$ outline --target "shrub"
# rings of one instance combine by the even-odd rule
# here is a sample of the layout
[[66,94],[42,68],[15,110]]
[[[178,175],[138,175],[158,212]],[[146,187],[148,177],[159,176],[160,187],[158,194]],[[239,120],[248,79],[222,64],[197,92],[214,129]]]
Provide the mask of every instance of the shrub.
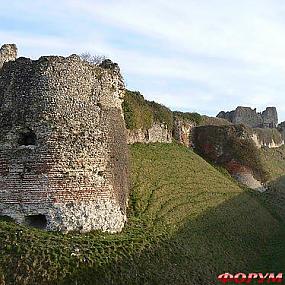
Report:
[[153,119],[153,114],[151,108],[146,103],[143,96],[139,92],[126,90],[126,91],[123,104],[123,108],[126,126],[129,129],[148,129],[152,126],[154,118]]
[[81,59],[88,62],[92,64],[99,65],[107,58],[103,55],[92,55],[88,52],[85,52],[80,55],[80,57]]
[[171,110],[166,107],[162,105],[152,101],[152,102],[145,100],[143,96],[137,91],[132,91],[126,90],[123,104],[123,108],[126,125],[127,129],[149,129],[155,122],[167,124],[168,127],[171,131],[173,124],[173,118]]
[[173,114],[171,110],[165,106],[161,104],[159,104],[153,101],[146,101],[146,103],[151,107],[153,114],[155,123],[156,122],[158,122],[166,124],[170,130],[172,129],[173,125]]
[[202,116],[199,113],[193,112],[194,113],[190,112],[184,112],[177,111],[173,112],[173,115],[185,120],[188,120],[193,122],[197,124],[195,125],[199,125],[202,120]]

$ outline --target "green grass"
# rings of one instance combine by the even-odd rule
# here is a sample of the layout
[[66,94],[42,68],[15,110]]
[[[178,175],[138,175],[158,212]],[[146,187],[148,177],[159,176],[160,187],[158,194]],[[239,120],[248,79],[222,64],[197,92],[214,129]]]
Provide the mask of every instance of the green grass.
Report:
[[146,145],[136,144],[130,147],[132,159],[132,180],[128,223],[122,233],[113,235],[96,232],[85,234],[66,234],[46,232],[21,226],[2,220],[0,224],[0,279],[7,284],[122,284],[188,284],[199,285],[217,284],[216,275],[226,272],[282,271],[285,267],[284,252],[284,225],[277,212],[270,208],[266,199],[261,199],[261,194],[257,194],[240,187],[226,174],[219,171],[193,152],[182,146],[174,144],[152,144]]
[[260,149],[262,161],[265,167],[270,174],[269,189],[265,194],[263,198],[266,199],[267,204],[276,212],[281,218],[284,223],[285,221],[285,146],[280,147],[271,149],[267,148]]

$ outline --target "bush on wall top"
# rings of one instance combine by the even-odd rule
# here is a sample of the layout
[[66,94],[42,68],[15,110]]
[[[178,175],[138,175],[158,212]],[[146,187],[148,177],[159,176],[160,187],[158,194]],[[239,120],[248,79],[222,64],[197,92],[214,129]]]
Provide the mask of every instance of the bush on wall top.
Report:
[[123,108],[126,125],[127,129],[149,129],[155,122],[162,123],[166,124],[171,131],[173,124],[173,116],[171,110],[166,107],[162,105],[152,101],[152,102],[145,100],[143,96],[137,91],[132,91],[126,90],[123,104]]

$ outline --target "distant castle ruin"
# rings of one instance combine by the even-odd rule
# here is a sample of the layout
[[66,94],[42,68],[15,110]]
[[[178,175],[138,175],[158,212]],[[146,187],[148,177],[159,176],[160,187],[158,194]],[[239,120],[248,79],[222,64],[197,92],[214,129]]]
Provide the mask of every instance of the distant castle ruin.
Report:
[[126,208],[128,193],[128,156],[126,132],[121,104],[124,93],[124,84],[118,66],[108,60],[97,66],[81,60],[79,56],[73,55],[68,57],[46,56],[33,60],[26,58],[16,58],[17,50],[15,45],[3,45],[0,51],[0,215],[12,217],[15,221],[44,229],[66,231],[87,231],[99,229],[104,231],[117,232],[122,229],[126,220]]
[[216,116],[219,118],[225,119],[234,124],[243,124],[250,127],[255,128],[276,128],[276,127],[278,123],[278,116],[277,111],[275,107],[267,107],[266,110],[260,113],[255,110],[257,109],[252,109],[249,107],[244,107],[238,106],[235,111],[226,112],[222,111]]

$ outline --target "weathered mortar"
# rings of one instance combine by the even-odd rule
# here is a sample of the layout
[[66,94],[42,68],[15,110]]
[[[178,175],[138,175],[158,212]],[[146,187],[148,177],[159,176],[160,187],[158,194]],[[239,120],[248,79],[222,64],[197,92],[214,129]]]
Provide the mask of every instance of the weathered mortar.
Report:
[[47,222],[46,229],[66,231],[75,230],[86,231],[98,229],[113,232],[121,231],[126,219],[126,208],[128,189],[128,154],[126,140],[126,130],[124,124],[121,103],[124,92],[124,84],[117,65],[100,67],[81,61],[77,55],[66,57],[43,57],[35,61],[25,58],[19,58],[15,61],[6,63],[0,71],[0,214],[10,216],[20,223],[24,222],[27,216],[43,214]]

